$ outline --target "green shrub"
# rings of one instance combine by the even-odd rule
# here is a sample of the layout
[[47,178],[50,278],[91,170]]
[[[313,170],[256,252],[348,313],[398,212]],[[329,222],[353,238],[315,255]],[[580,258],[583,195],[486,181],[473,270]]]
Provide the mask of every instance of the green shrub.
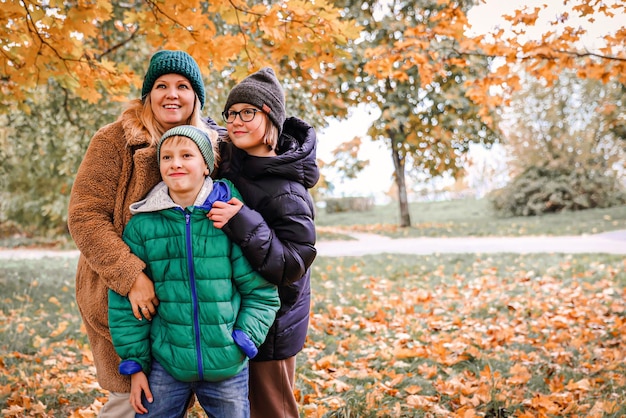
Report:
[[343,198],[334,198],[326,200],[326,212],[329,213],[352,212],[353,211],[359,212],[368,211],[372,209],[374,205],[374,199],[371,197],[345,197]]
[[555,168],[534,166],[526,170],[505,187],[492,192],[489,196],[489,200],[495,210],[499,215],[508,216],[531,216],[564,211],[576,211],[595,208],[606,208],[626,204],[626,192],[615,177],[602,174],[594,170],[569,170],[561,167]]

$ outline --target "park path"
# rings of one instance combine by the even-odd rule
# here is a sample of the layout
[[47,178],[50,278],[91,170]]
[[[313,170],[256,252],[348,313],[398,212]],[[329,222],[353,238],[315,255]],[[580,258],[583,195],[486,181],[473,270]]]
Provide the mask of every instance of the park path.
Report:
[[[592,235],[551,237],[547,236],[501,237],[463,237],[441,238],[415,238],[393,239],[379,235],[355,233],[350,234],[355,240],[325,241],[319,241],[316,245],[319,256],[337,257],[344,256],[359,256],[370,254],[391,253],[424,255],[442,253],[517,253],[521,254],[540,253],[566,253],[570,254],[585,253],[626,254],[626,230],[621,230]],[[0,249],[0,260],[15,259],[36,259],[48,257],[64,257],[73,258],[78,256],[78,251],[62,251],[19,248],[21,249]]]
[[592,235],[570,236],[479,237],[423,238],[413,238],[395,239],[369,234],[350,234],[358,240],[352,241],[322,241],[317,243],[318,255],[325,256],[360,256],[368,254],[383,253],[413,254],[424,255],[442,253],[547,253],[591,253],[626,254],[626,230]]

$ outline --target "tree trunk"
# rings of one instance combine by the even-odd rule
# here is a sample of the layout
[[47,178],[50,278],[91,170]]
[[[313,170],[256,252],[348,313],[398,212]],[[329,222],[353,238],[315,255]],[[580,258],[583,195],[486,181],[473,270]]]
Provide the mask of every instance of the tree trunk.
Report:
[[400,215],[400,227],[402,228],[411,226],[410,216],[407,195],[405,177],[405,160],[403,156],[401,156],[398,148],[398,144],[394,138],[393,132],[390,135],[392,160],[394,165],[394,175],[398,191],[398,196]]

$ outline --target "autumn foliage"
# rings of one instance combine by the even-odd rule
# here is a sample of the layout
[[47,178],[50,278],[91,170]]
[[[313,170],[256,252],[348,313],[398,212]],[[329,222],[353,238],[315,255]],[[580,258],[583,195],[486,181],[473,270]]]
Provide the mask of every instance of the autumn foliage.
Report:
[[[449,256],[427,257],[412,261],[401,257],[380,257],[362,259],[325,260],[316,267],[316,288],[310,345],[306,349],[308,370],[304,369],[304,408],[308,416],[323,416],[322,412],[343,411],[338,416],[542,417],[555,416],[584,417],[623,416],[626,412],[626,364],[624,284],[624,261],[616,258],[616,262],[594,261],[594,257],[504,256],[492,257],[470,256],[465,257]],[[381,274],[367,275],[374,264]]]
[[[358,40],[360,27],[332,2],[304,0],[249,4],[243,1],[135,1],[119,3],[102,0],[92,2],[36,1],[7,0],[0,10],[0,104],[12,108],[17,105],[27,110],[25,102],[39,86],[54,78],[64,87],[93,103],[101,98],[101,90],[106,89],[111,98],[123,98],[131,85],[138,86],[139,78],[125,63],[110,60],[111,53],[138,39],[143,39],[152,49],[173,48],[186,50],[197,59],[203,71],[235,68],[236,79],[263,65],[281,63],[298,77],[324,85],[323,73],[338,69],[344,74],[349,68],[337,64],[352,57],[349,42]],[[588,49],[583,41],[587,31],[584,27],[601,17],[617,17],[626,15],[626,3],[617,0],[607,1],[563,0],[538,39],[525,36],[537,25],[540,17],[552,12],[547,5],[522,8],[505,17],[511,27],[495,29],[487,33],[471,34],[465,1],[438,1],[435,8],[430,7],[421,24],[407,26],[403,34],[391,45],[386,43],[369,47],[360,59],[366,60],[365,70],[379,79],[406,81],[408,69],[417,66],[420,70],[420,85],[426,86],[452,66],[471,66],[471,56],[478,55],[504,59],[503,63],[478,82],[472,82],[468,93],[473,100],[490,108],[502,104],[504,95],[489,92],[493,85],[510,92],[520,87],[516,68],[522,62],[526,71],[536,77],[552,81],[563,68],[575,69],[580,77],[606,80],[613,78],[625,83],[626,77],[625,27],[601,34],[601,44]],[[386,10],[387,3],[372,3],[372,9]]]
[[[561,417],[618,417],[626,415],[626,263],[622,256],[590,255],[465,255],[405,256],[382,255],[359,258],[319,258],[312,269],[313,303],[309,335],[304,351],[298,355],[297,394],[303,416],[310,417]],[[3,294],[0,305],[0,410],[4,417],[95,417],[106,396],[95,381],[93,362],[73,299],[73,260],[47,260],[24,263],[8,262],[0,273]],[[202,416],[196,407],[190,417]]]
[[[504,17],[509,26],[497,27],[484,33],[468,35],[471,24],[463,8],[463,2],[453,1],[438,1],[438,8],[423,24],[407,28],[402,37],[391,45],[381,45],[368,51],[366,70],[382,78],[405,80],[408,69],[419,66],[422,87],[429,85],[436,76],[445,76],[448,66],[472,67],[472,56],[482,56],[500,60],[485,77],[467,84],[468,96],[475,102],[484,106],[482,115],[488,119],[488,110],[507,103],[508,96],[520,88],[520,68],[532,76],[550,83],[557,79],[560,72],[565,69],[573,69],[579,77],[597,79],[605,82],[612,78],[626,84],[626,28],[623,24],[615,30],[608,28],[599,35],[598,46],[589,46],[585,38],[588,34],[587,27],[601,17],[616,18],[626,16],[626,3],[617,0],[609,1],[564,0],[534,7],[523,7]],[[539,19],[547,17],[547,22],[543,22],[539,37],[528,36],[538,25]]]
[[157,49],[182,49],[190,53],[198,62],[203,72],[235,68],[235,75],[247,75],[249,70],[270,64],[295,62],[302,71],[301,76],[308,79],[345,54],[339,47],[357,35],[354,23],[340,18],[339,11],[324,1],[309,2],[301,0],[250,4],[241,0],[203,2],[199,0],[171,1],[132,1],[123,3],[99,0],[93,2],[52,0],[48,1],[27,1],[9,0],[2,3],[0,11],[0,102],[5,109],[17,106],[28,111],[26,100],[34,94],[36,87],[54,79],[63,87],[91,103],[101,100],[103,88],[107,91],[108,99],[124,99],[131,86],[140,84],[140,77],[124,62],[114,62],[109,58],[114,51],[140,39],[152,49],[146,52],[146,59]]

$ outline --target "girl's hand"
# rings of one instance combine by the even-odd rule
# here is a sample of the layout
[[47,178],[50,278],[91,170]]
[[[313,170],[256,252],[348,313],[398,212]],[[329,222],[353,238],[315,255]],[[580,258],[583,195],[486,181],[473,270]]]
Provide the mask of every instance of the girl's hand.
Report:
[[140,321],[144,316],[147,320],[151,320],[156,313],[156,309],[159,303],[154,290],[154,284],[146,274],[142,272],[135,281],[131,289],[128,293],[128,297],[131,303],[134,316]]
[[218,201],[213,204],[212,208],[207,215],[208,219],[212,220],[216,228],[221,229],[225,225],[226,225],[231,218],[236,215],[243,206],[243,203],[239,199],[232,197],[228,202],[224,202]]

